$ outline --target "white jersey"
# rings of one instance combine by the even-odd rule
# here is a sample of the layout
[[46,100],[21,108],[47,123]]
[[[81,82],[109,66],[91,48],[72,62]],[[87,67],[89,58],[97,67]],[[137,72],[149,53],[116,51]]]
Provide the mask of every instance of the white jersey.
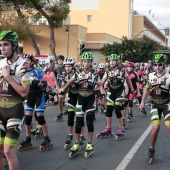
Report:
[[169,102],[170,100],[170,75],[169,71],[166,71],[165,74],[164,74],[160,77],[158,77],[156,72],[150,73],[149,76],[148,83],[146,84],[146,88],[150,88],[150,93],[152,97],[152,99],[155,103],[160,104],[164,104],[165,102]]
[[0,61],[0,107],[4,107],[9,108],[14,106],[17,104],[22,102],[22,98],[8,82],[8,81],[5,80],[2,74],[2,67],[7,66],[11,67],[10,68],[10,74],[15,81],[19,84],[23,83],[28,84],[30,83],[29,78],[30,65],[24,59],[20,57],[18,57],[18,58],[14,63],[10,64],[7,63],[7,59],[5,58],[1,60]]

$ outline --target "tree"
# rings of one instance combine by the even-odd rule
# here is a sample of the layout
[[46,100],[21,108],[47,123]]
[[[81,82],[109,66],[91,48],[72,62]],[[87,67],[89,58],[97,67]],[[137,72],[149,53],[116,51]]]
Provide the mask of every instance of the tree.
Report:
[[108,55],[112,53],[120,54],[123,55],[123,60],[127,60],[135,62],[145,62],[153,57],[154,52],[161,49],[165,49],[165,47],[161,46],[158,42],[151,40],[136,39],[132,40],[133,39],[128,39],[127,37],[123,37],[122,40],[122,42],[120,43],[114,42],[111,46],[110,44],[106,45],[100,49],[102,53],[103,54],[107,56]]
[[27,13],[32,15],[32,17],[43,16],[47,19],[49,25],[50,31],[50,43],[49,47],[52,54],[56,57],[55,48],[56,50],[56,45],[54,33],[54,29],[57,28],[61,27],[63,24],[63,19],[64,21],[67,17],[70,11],[69,8],[69,2],[70,4],[71,0],[49,1],[51,0],[44,1],[46,0],[24,0],[26,1],[20,0],[6,0],[6,2],[9,2],[15,4],[15,6],[19,6],[22,10],[23,8],[25,13],[26,11]]

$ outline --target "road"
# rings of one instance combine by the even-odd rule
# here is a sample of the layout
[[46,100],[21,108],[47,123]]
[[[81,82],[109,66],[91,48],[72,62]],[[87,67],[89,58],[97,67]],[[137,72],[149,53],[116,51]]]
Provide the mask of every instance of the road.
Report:
[[[33,148],[29,150],[21,152],[17,151],[17,155],[19,160],[20,166],[20,170],[87,170],[151,170],[170,170],[170,136],[166,130],[164,125],[163,118],[161,124],[161,129],[158,137],[156,155],[154,161],[152,165],[148,165],[148,153],[149,141],[150,123],[151,125],[150,117],[142,114],[139,110],[137,105],[134,106],[134,114],[133,118],[131,122],[127,124],[125,132],[125,138],[116,142],[115,137],[105,138],[98,138],[94,137],[94,155],[93,155],[87,159],[84,158],[84,151],[72,159],[68,159],[69,150],[65,151],[63,148],[64,144],[67,134],[67,117],[65,114],[63,122],[55,122],[54,120],[57,114],[59,113],[58,106],[49,106],[46,110],[45,115],[49,130],[49,135],[54,145],[53,149],[43,152],[39,152],[39,146],[43,139],[35,139],[32,137]],[[105,116],[100,113],[96,113],[96,117],[97,121],[94,123],[95,129],[95,135],[99,132],[105,128]],[[113,122],[112,129],[115,134],[117,130],[117,123],[115,114],[113,112]],[[25,129],[24,126],[19,140],[19,142],[25,139]],[[87,127],[84,135],[87,137]],[[146,109],[148,112],[150,110]]]

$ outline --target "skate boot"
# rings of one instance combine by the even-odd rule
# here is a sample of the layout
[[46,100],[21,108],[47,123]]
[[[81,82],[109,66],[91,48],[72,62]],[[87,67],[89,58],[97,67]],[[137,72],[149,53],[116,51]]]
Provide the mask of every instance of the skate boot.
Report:
[[84,136],[80,136],[80,141],[79,142],[80,148],[82,151],[85,147],[85,143],[86,139],[85,140]]
[[148,107],[150,110],[151,106],[151,101],[148,101]]
[[149,148],[148,152],[149,156],[149,164],[151,164],[154,156],[155,156],[155,154],[156,148]]
[[124,130],[123,129],[119,129],[115,137],[115,140],[119,140],[123,138],[124,138]]
[[29,135],[27,138],[26,136],[26,139],[20,143],[20,146],[18,148],[19,151],[23,151],[28,149],[32,147],[31,138]]
[[87,158],[93,154],[94,152],[94,151],[93,147],[92,142],[88,142],[86,148],[85,154],[84,157]]
[[128,113],[127,122],[130,122],[133,116],[133,114],[132,113]]
[[113,136],[113,133],[112,133],[111,129],[105,128],[107,129],[105,129],[96,135],[97,139],[99,137],[109,137]]
[[44,151],[49,149],[53,147],[53,144],[52,144],[50,139],[47,135],[45,138],[44,136],[44,139],[42,143],[41,144],[40,148],[39,149],[40,151]]
[[70,148],[73,140],[73,135],[68,135],[66,139],[65,145],[64,146],[64,150],[66,150]]
[[72,146],[70,150],[69,157],[70,159],[74,157],[74,156],[78,154],[79,150],[79,143],[81,142],[77,141],[76,141],[73,146]]
[[63,113],[61,113],[56,117],[55,121],[58,122],[63,121]]
[[125,130],[126,123],[126,119],[123,119],[123,126]]
[[104,113],[104,109],[105,108],[101,107],[101,113]]
[[34,137],[37,139],[42,138],[44,136],[43,132],[42,127],[37,127],[37,129],[36,129]]

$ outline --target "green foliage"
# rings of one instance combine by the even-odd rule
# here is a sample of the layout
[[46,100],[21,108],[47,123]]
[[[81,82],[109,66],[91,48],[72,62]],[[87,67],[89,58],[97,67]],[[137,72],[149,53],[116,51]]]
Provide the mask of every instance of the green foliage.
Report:
[[145,62],[153,57],[153,53],[158,50],[168,49],[168,47],[161,46],[158,42],[151,40],[136,39],[132,40],[133,39],[128,39],[127,37],[123,37],[121,43],[114,42],[112,45],[108,44],[101,48],[100,50],[102,53],[103,54],[107,56],[110,54],[114,53],[123,55],[123,61],[128,60],[128,61],[137,62]]

